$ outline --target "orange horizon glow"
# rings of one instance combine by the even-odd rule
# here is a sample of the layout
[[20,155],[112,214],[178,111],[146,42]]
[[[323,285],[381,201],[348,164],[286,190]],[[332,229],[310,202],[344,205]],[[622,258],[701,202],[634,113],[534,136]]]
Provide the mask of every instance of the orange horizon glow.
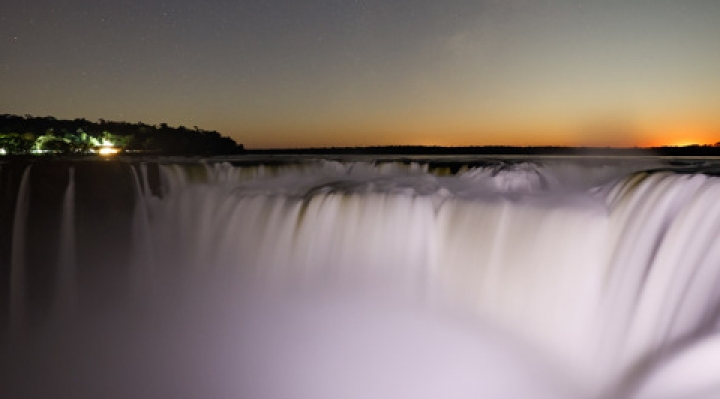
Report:
[[712,138],[705,135],[693,135],[679,134],[674,136],[673,135],[661,136],[651,139],[643,143],[642,147],[682,147],[696,145],[713,145],[718,142],[720,138],[716,137]]
[[312,120],[312,125],[307,120],[291,118],[274,122],[268,121],[239,125],[229,120],[215,121],[213,128],[231,136],[247,148],[282,148],[396,146],[418,145],[427,146],[547,146],[637,148],[694,145],[710,145],[720,141],[720,118],[704,113],[695,114],[685,110],[676,110],[663,114],[658,110],[647,112],[610,113],[606,115],[599,111],[587,110],[578,113],[562,112],[526,114],[522,112],[487,115],[479,113],[428,110],[423,114],[416,115],[389,113],[382,115],[358,116],[357,112]]
[[260,137],[252,137],[246,134],[239,134],[238,142],[243,144],[249,149],[353,147],[392,146],[429,146],[452,147],[475,146],[495,146],[540,147],[544,146],[577,147],[642,148],[665,147],[679,147],[695,145],[712,145],[720,141],[720,134],[712,134],[720,130],[692,128],[634,130],[611,132],[599,131],[595,134],[574,132],[570,129],[535,129],[530,133],[517,130],[497,130],[495,134],[490,133],[444,132],[440,129],[433,129],[425,134],[414,131],[377,131],[373,133],[365,133],[358,131],[339,135],[329,131],[314,134],[282,136],[269,134],[265,140]]
[[641,147],[660,147],[664,146],[673,147],[681,147],[695,145],[712,145],[720,141],[720,129],[702,128],[696,126],[686,125],[689,127],[680,127],[663,130],[656,130],[663,133],[651,134],[646,134],[647,138],[641,142]]

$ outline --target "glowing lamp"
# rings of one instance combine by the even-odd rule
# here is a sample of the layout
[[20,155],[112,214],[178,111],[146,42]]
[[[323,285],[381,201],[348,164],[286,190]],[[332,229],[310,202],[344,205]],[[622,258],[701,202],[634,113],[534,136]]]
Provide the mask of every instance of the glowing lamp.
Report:
[[118,149],[114,147],[105,146],[101,148],[98,151],[99,154],[105,156],[113,155],[118,153]]

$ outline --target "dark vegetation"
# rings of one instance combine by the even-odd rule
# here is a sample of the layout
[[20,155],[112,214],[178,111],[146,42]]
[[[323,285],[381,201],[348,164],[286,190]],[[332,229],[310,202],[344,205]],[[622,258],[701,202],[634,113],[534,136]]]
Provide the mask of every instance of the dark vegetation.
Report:
[[243,146],[215,131],[208,131],[197,128],[171,127],[164,123],[157,125],[100,120],[96,123],[85,119],[64,120],[51,117],[36,117],[28,115],[23,116],[3,114],[0,118],[0,154],[14,155],[35,154],[86,154],[96,152],[103,147],[113,147],[124,153],[154,154],[161,155],[228,155],[242,152]]

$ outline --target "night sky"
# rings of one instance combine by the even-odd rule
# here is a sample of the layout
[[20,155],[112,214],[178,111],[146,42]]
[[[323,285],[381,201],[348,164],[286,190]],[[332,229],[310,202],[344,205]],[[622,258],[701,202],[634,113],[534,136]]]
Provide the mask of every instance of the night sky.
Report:
[[259,1],[187,0],[27,0],[2,2],[0,6],[0,113],[141,122],[217,130],[250,148],[405,144],[410,145],[599,145],[622,146],[720,142],[720,1],[716,0],[535,0],[283,0]]

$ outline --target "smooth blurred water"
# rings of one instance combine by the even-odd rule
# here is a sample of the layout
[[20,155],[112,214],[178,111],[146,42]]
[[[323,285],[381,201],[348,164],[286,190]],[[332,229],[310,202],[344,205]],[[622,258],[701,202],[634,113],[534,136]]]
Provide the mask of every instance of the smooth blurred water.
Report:
[[[220,162],[169,162],[127,165],[132,205],[125,238],[103,239],[111,223],[93,233],[94,246],[83,245],[93,221],[83,215],[92,186],[81,166],[71,166],[59,209],[58,251],[49,309],[34,317],[29,280],[37,267],[24,259],[28,195],[38,183],[26,169],[18,189],[9,280],[10,314],[7,354],[11,397],[48,397],[59,391],[65,397],[370,398],[706,398],[720,393],[717,341],[720,270],[720,187],[712,160],[616,159],[364,159],[282,158]],[[99,249],[106,242],[128,249],[127,260],[103,259]],[[40,318],[39,327],[29,329],[27,321]],[[101,221],[107,210],[91,213]]]

